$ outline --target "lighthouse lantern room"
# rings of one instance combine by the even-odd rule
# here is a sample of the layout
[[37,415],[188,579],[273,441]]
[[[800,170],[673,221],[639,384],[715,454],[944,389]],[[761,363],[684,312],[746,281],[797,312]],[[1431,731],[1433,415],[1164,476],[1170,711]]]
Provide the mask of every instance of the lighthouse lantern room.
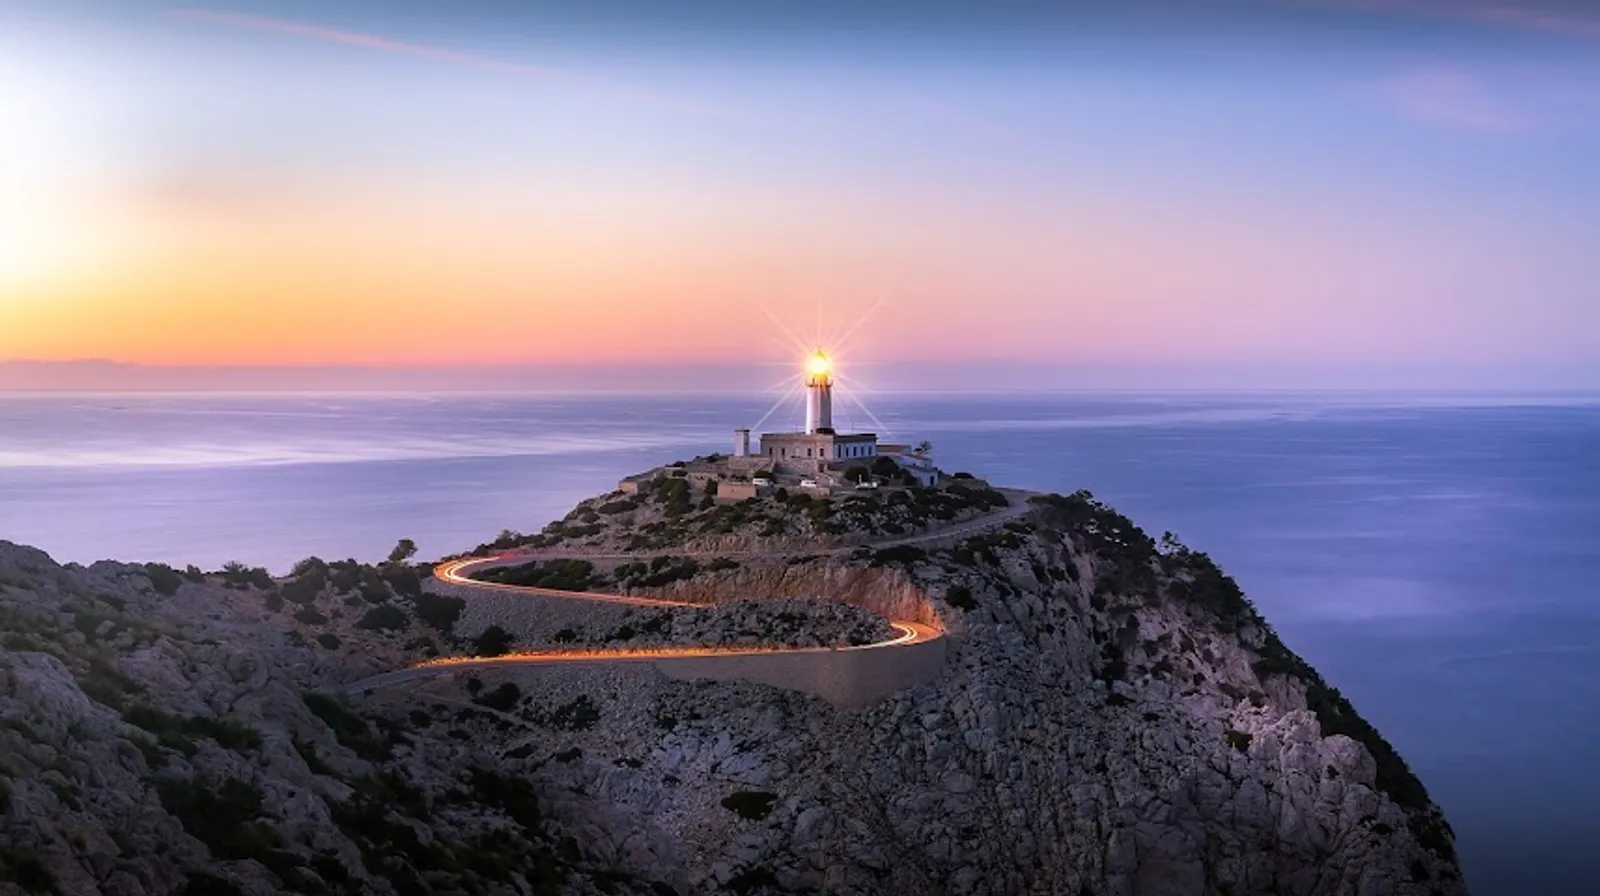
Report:
[[805,390],[805,427],[803,432],[761,433],[759,454],[780,465],[821,472],[830,463],[860,458],[869,459],[877,455],[877,436],[873,433],[840,434],[834,430],[832,412],[833,360],[821,349],[807,355],[804,364]]

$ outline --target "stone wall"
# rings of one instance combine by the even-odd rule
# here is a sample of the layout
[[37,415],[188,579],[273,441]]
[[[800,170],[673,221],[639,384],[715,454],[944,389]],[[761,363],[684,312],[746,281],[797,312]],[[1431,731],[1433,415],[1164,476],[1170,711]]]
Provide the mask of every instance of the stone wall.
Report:
[[670,678],[685,680],[747,681],[816,695],[837,706],[858,706],[872,703],[904,689],[937,679],[943,670],[946,641],[942,636],[934,640],[891,647],[863,647],[730,656],[661,658],[653,664]]
[[[842,707],[868,704],[903,689],[938,678],[944,665],[946,638],[889,647],[857,647],[689,657],[619,657],[615,660],[592,660],[585,664],[651,665],[670,678],[685,680],[745,681],[813,694]],[[891,618],[937,625],[938,619],[922,594],[889,570],[821,566],[787,569],[794,575],[767,576],[752,570],[671,594],[674,599],[700,602],[756,596],[811,596],[864,606]],[[500,625],[524,643],[547,642],[554,633],[566,628],[616,626],[637,605],[589,599],[561,592],[427,581],[429,592],[461,598],[467,602],[456,629],[470,638],[491,625]],[[550,665],[528,664],[528,669],[549,669]],[[491,668],[511,671],[503,664]]]
[[597,601],[564,596],[559,592],[501,589],[488,586],[460,585],[429,579],[423,587],[431,593],[462,598],[467,603],[455,626],[457,632],[467,637],[475,637],[492,625],[498,625],[516,636],[519,644],[549,642],[554,634],[565,629],[616,627],[635,605]]
[[719,573],[703,573],[693,578],[648,591],[653,596],[694,603],[718,603],[735,600],[783,597],[797,597],[832,601],[861,607],[891,620],[916,622],[943,629],[943,622],[922,590],[911,583],[901,571],[886,567],[866,567],[840,558],[823,556],[799,563],[780,560],[766,563],[745,559],[739,568]]

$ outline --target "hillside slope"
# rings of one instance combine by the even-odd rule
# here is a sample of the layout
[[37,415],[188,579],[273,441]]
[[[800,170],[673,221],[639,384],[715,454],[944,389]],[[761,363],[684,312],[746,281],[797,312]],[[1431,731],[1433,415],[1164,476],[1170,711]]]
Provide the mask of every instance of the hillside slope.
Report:
[[[7,633],[0,662],[0,891],[144,893],[391,892],[1294,894],[1464,894],[1448,826],[1401,758],[1311,669],[1289,651],[1212,561],[1168,539],[1159,544],[1087,495],[1037,497],[1024,517],[951,543],[797,554],[808,526],[869,525],[888,497],[825,505],[786,499],[743,506],[784,550],[715,562],[548,567],[572,582],[698,600],[744,599],[733,616],[693,608],[601,630],[511,631],[422,589],[417,568],[305,563],[288,582],[240,571],[182,578],[163,568],[112,564],[60,568],[34,550],[0,544],[0,610]],[[862,708],[842,709],[802,694],[753,684],[671,681],[643,666],[513,669],[440,680],[347,705],[329,693],[336,686],[433,655],[578,643],[603,647],[650,633],[650,643],[692,643],[710,636],[798,642],[796,598],[900,611],[917,600],[949,630],[947,668],[939,679]],[[732,517],[709,504],[676,512],[651,530],[651,551],[686,551],[695,532],[681,517]],[[625,542],[632,521],[615,511],[585,525],[596,543]],[[770,632],[754,600],[775,599]],[[741,549],[760,548],[761,532],[739,532]]]

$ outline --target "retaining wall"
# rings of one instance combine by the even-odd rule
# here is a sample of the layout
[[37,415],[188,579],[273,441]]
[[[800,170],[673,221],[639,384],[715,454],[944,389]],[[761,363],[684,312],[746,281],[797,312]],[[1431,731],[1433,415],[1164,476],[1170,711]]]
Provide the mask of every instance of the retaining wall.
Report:
[[656,660],[655,667],[669,677],[681,680],[707,679],[722,681],[747,681],[813,694],[841,707],[871,704],[901,690],[936,679],[941,674],[945,656],[946,638],[940,637],[931,641],[887,647],[851,648],[819,652],[800,652],[711,657],[675,657]]
[[[688,657],[619,657],[614,660],[585,660],[585,665],[651,665],[668,677],[680,680],[746,681],[813,694],[839,706],[859,706],[880,700],[895,692],[939,677],[944,663],[946,638],[903,645]],[[470,636],[498,624],[525,642],[547,641],[556,631],[588,625],[616,625],[637,606],[527,590],[514,591],[430,580],[424,585],[430,592],[463,598],[467,603],[456,629]],[[860,603],[911,611],[893,618],[921,620],[932,610],[901,581],[889,587],[894,575],[871,569],[872,575],[850,581],[847,591],[855,591],[869,582],[882,588],[880,600]],[[422,675],[492,668],[505,673],[518,669],[547,670],[562,664],[534,662],[525,665],[491,664],[464,664]],[[380,678],[397,681],[412,680],[420,670],[402,670]],[[817,588],[846,585],[825,574],[812,582]]]
[[423,588],[431,593],[464,599],[465,606],[454,630],[467,637],[474,637],[492,625],[498,625],[517,636],[519,643],[548,642],[554,634],[564,629],[616,628],[631,610],[636,611],[638,606],[551,595],[539,592],[513,591],[466,585],[460,585],[428,579]]

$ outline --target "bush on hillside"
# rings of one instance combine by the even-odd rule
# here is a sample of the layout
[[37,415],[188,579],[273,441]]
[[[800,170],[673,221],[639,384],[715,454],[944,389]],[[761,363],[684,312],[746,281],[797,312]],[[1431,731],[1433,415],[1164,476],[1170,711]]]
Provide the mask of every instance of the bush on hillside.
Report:
[[418,618],[428,625],[444,633],[450,633],[465,607],[465,601],[461,598],[437,595],[423,592],[414,597],[414,606]]
[[381,604],[368,611],[357,623],[357,627],[365,630],[386,631],[397,631],[404,630],[408,624],[408,620],[402,611],[390,604]]
[[183,577],[170,566],[160,563],[150,563],[145,565],[145,573],[150,580],[152,586],[158,593],[169,596],[175,595],[183,581]]
[[480,634],[473,642],[474,654],[478,656],[487,657],[501,656],[508,653],[516,637],[499,625],[491,625]]

